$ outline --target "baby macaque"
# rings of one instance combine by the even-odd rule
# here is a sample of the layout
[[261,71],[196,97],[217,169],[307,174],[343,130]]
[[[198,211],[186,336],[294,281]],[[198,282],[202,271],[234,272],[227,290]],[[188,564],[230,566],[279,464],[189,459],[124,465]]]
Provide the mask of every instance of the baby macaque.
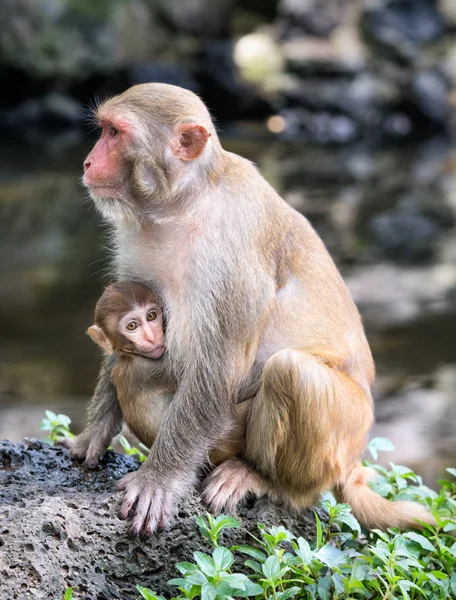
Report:
[[[143,444],[151,448],[153,444],[177,386],[164,355],[165,349],[164,316],[157,297],[150,288],[140,282],[130,281],[113,283],[107,287],[98,301],[95,309],[94,324],[86,331],[107,355],[115,354],[117,358],[111,374],[117,393],[123,417],[129,428]],[[236,454],[240,449],[242,426],[210,454],[213,464],[219,464],[223,459]],[[238,409],[239,415],[245,411],[243,407]]]

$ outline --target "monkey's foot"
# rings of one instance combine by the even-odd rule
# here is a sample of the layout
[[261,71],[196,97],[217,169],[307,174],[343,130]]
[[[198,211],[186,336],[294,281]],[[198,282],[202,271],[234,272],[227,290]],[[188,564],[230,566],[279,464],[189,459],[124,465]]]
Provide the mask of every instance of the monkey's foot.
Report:
[[234,512],[239,502],[249,493],[253,493],[257,495],[261,495],[267,492],[267,488],[260,475],[241,460],[234,458],[225,461],[216,468],[204,481],[202,495],[203,499],[208,505],[212,512],[218,513],[225,509],[229,512]]
[[125,520],[135,505],[132,523],[129,532],[134,536],[141,534],[152,535],[156,530],[166,528],[170,522],[173,506],[178,496],[173,480],[167,484],[159,485],[158,480],[153,473],[143,472],[144,467],[135,472],[130,473],[121,479],[117,486],[118,490],[126,491],[120,512],[120,517]]

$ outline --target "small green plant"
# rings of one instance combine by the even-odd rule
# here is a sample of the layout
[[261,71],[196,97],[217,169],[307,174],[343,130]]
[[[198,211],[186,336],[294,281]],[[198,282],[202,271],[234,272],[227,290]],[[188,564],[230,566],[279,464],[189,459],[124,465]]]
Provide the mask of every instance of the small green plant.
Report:
[[232,517],[224,515],[221,515],[217,517],[213,517],[210,513],[206,513],[206,519],[203,517],[198,517],[196,521],[202,536],[214,547],[217,548],[221,532],[226,529],[231,529],[240,527],[239,521]]
[[71,432],[69,427],[71,420],[68,416],[61,414],[56,414],[49,410],[45,410],[45,416],[40,425],[40,430],[49,432],[44,441],[52,445],[66,438],[71,438],[75,436]]
[[63,599],[64,600],[72,600],[73,596],[73,588],[67,588],[64,594]]
[[139,445],[142,450],[138,448],[132,446],[127,439],[123,436],[119,436],[119,441],[125,453],[130,456],[134,456],[136,458],[142,463],[146,460],[149,453],[149,448],[140,442]]

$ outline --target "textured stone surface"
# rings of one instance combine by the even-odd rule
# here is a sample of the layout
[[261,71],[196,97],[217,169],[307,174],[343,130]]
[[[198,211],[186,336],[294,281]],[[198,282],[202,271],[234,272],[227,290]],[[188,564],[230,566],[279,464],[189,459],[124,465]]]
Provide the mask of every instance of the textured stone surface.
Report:
[[[174,566],[177,561],[191,560],[194,551],[206,549],[194,520],[205,511],[196,494],[187,497],[179,507],[171,528],[146,541],[130,538],[127,533],[127,524],[117,518],[120,496],[114,493],[117,479],[138,466],[132,458],[109,451],[102,460],[99,470],[94,471],[75,465],[66,449],[50,447],[38,440],[26,439],[19,443],[0,441],[0,599],[10,600],[61,599],[66,588],[74,586],[73,598],[108,600],[138,598],[135,583],[166,593],[170,591],[166,582],[177,574]],[[248,538],[246,530],[255,531],[257,522],[282,525],[297,533],[307,536],[313,534],[312,513],[304,513],[295,519],[267,501],[256,501],[240,510],[243,528],[225,534],[230,543],[245,543]]]

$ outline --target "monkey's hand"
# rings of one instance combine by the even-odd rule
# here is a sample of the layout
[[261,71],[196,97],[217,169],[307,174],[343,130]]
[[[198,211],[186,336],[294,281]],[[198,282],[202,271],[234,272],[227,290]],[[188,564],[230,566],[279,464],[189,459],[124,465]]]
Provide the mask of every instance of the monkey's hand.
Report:
[[182,494],[183,484],[179,477],[166,480],[158,475],[151,469],[143,466],[138,471],[130,473],[121,479],[117,486],[118,490],[126,491],[120,513],[120,517],[126,520],[135,503],[136,503],[130,531],[132,535],[137,536],[142,533],[149,536],[159,529],[165,529],[169,524],[175,503]]
[[99,439],[90,437],[83,432],[81,435],[73,438],[65,438],[58,442],[58,444],[69,449],[73,457],[79,462],[83,462],[90,468],[97,468],[100,456],[105,452],[106,448],[105,444],[101,443]]

